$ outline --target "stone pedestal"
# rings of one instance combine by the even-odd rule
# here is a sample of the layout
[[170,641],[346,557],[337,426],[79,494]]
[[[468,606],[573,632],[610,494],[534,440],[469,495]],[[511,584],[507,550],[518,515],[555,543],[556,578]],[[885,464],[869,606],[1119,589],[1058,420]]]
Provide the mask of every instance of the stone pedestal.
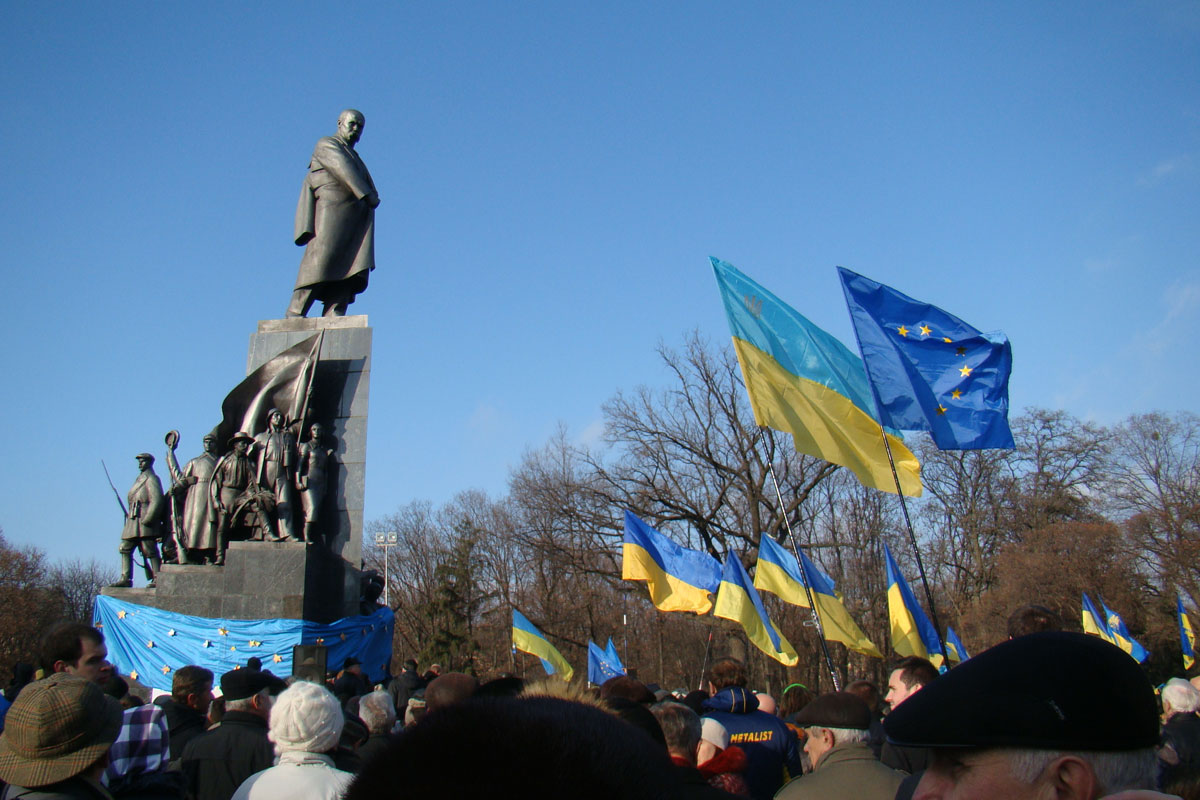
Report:
[[306,420],[309,424],[320,421],[326,430],[325,446],[335,450],[329,466],[329,486],[319,521],[321,543],[230,542],[224,567],[164,565],[153,589],[105,588],[104,595],[181,614],[232,619],[284,618],[328,622],[358,613],[365,476],[367,420],[372,334],[365,315],[336,318],[299,318],[261,321],[250,340],[247,375],[286,349],[324,329]]

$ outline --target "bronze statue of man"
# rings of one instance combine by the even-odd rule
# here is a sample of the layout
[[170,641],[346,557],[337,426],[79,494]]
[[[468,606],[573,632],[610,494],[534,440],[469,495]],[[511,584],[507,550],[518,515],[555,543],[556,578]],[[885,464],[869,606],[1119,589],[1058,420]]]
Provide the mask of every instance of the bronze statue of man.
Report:
[[301,190],[295,221],[295,243],[305,247],[287,317],[305,317],[315,300],[324,303],[323,316],[345,316],[347,307],[367,286],[370,271],[374,269],[374,215],[380,199],[367,168],[354,149],[366,122],[362,112],[347,108],[339,114],[337,135],[321,138],[316,145]]
[[139,468],[139,474],[127,495],[127,511],[119,549],[122,565],[121,578],[112,586],[121,587],[132,587],[132,553],[139,548],[145,561],[144,569],[151,588],[155,585],[156,576],[161,566],[157,541],[162,534],[162,523],[165,504],[161,482],[153,470],[154,457],[148,453],[140,453],[136,457]]
[[262,509],[259,499],[260,491],[254,479],[254,468],[248,454],[249,445],[254,444],[254,439],[245,432],[238,432],[229,441],[230,450],[216,464],[209,485],[212,502],[217,514],[217,542],[216,565],[223,565],[232,529],[240,513],[254,513],[264,532],[270,531],[270,521]]
[[299,537],[294,537],[294,490],[293,483],[296,470],[296,438],[285,425],[284,415],[278,409],[272,409],[268,416],[268,430],[254,437],[257,460],[256,483],[274,496],[274,529],[262,532],[269,541],[292,541]]
[[168,450],[168,466],[173,482],[167,494],[184,498],[181,523],[183,552],[181,563],[209,563],[215,561],[217,548],[217,532],[218,516],[209,486],[218,458],[216,434],[210,433],[203,438],[204,453],[190,460],[181,471],[173,455],[173,449]]
[[317,534],[317,524],[327,488],[328,465],[333,451],[322,444],[323,426],[319,423],[313,423],[310,427],[310,438],[299,445],[299,461],[296,476],[296,488],[299,490],[304,517],[303,535],[308,544],[314,542]]

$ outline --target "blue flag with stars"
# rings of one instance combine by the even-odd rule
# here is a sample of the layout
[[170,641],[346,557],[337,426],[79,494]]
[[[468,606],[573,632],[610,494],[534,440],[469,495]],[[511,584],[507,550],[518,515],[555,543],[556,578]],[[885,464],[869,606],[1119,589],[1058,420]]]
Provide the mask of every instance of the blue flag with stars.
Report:
[[985,334],[952,315],[932,305],[911,298],[891,288],[839,266],[839,274],[882,425],[899,430],[928,430],[939,450],[1014,448],[1014,442],[1008,423],[1008,382],[1011,371],[1011,347],[1005,334],[997,332]]

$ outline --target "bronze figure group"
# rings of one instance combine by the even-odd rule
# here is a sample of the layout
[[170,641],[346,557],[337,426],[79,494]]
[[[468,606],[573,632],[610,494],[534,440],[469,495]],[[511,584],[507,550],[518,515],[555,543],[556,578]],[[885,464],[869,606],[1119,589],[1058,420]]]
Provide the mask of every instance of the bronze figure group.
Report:
[[[120,548],[122,574],[115,586],[132,586],[133,551],[140,549],[149,586],[153,588],[161,563],[223,565],[230,540],[301,541],[311,544],[320,540],[319,516],[326,496],[333,449],[324,446],[324,427],[318,422],[309,426],[309,438],[299,446],[281,411],[270,412],[268,430],[254,437],[242,431],[231,437],[226,454],[218,456],[216,435],[208,434],[203,439],[204,452],[180,468],[174,453],[180,436],[173,430],[167,436],[167,461],[171,484],[166,493],[153,469],[154,456],[144,452],[137,457],[140,472],[129,492]],[[164,555],[158,554],[161,539]]]

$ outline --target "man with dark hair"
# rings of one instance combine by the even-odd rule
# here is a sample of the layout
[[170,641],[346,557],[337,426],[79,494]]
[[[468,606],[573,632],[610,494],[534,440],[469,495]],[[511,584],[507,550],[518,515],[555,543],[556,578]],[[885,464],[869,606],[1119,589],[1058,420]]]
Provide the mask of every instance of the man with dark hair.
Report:
[[402,719],[408,705],[409,700],[414,692],[423,687],[424,683],[417,671],[417,661],[410,659],[404,663],[402,672],[391,681],[388,686],[389,695],[393,698],[393,702],[397,712],[397,716]]
[[709,689],[713,696],[704,701],[705,717],[716,719],[729,731],[731,744],[741,747],[748,757],[745,777],[753,798],[769,800],[788,778],[801,775],[801,762],[797,739],[781,719],[758,709],[758,701],[754,694],[746,689],[747,677],[744,665],[735,659],[722,659],[715,663],[710,672]]
[[893,710],[923,687],[933,682],[938,676],[938,671],[929,660],[916,656],[909,656],[896,663],[889,674],[888,689],[885,700]]
[[618,675],[604,681],[599,688],[600,699],[605,700],[611,697],[623,697],[634,702],[646,704],[655,702],[655,695],[645,684],[638,680],[624,675]]
[[[888,689],[885,699],[893,711],[927,685],[933,683],[938,676],[938,672],[931,662],[918,656],[909,656],[896,663],[889,674]],[[918,773],[928,765],[929,753],[925,748],[898,746],[890,742],[885,742],[881,748],[880,761],[886,766],[911,774]]]
[[431,713],[463,701],[472,696],[480,685],[476,677],[463,673],[451,672],[440,676],[429,683],[425,690],[426,712]]
[[40,662],[45,675],[62,672],[75,675],[103,686],[112,674],[112,666],[107,660],[107,651],[102,634],[96,628],[79,623],[62,623],[53,627],[43,636],[40,646]]
[[213,699],[213,674],[210,670],[190,664],[177,670],[173,674],[171,695],[157,698],[154,703],[162,707],[166,716],[170,740],[170,761],[177,761],[182,755],[187,743],[207,729],[207,715]]
[[274,764],[274,748],[268,737],[267,723],[272,703],[270,692],[272,688],[282,687],[282,682],[263,671],[241,668],[223,674],[220,680],[226,711],[220,726],[194,737],[183,750],[180,767],[188,779],[189,795],[196,800],[228,800],[246,778]]
[[1058,613],[1041,605],[1027,604],[1016,609],[1009,617],[1007,623],[1008,638],[1011,639],[1037,632],[1054,631],[1062,630],[1064,626],[1062,618]]
[[789,782],[776,796],[780,800],[819,800],[823,798],[854,798],[858,800],[893,800],[904,775],[879,763],[866,744],[872,714],[864,701],[849,692],[835,692],[820,696],[796,714],[796,722],[806,730],[807,735],[804,748],[812,763],[812,774]]
[[1154,788],[1157,769],[1155,750],[1159,734],[1155,693],[1140,666],[1119,648],[1093,636],[1066,632],[1034,633],[1006,641],[966,661],[907,701],[884,720],[889,742],[933,747],[933,757],[913,796],[919,800],[981,797],[1015,799],[1051,797],[1061,800],[1093,800],[1106,794]]

